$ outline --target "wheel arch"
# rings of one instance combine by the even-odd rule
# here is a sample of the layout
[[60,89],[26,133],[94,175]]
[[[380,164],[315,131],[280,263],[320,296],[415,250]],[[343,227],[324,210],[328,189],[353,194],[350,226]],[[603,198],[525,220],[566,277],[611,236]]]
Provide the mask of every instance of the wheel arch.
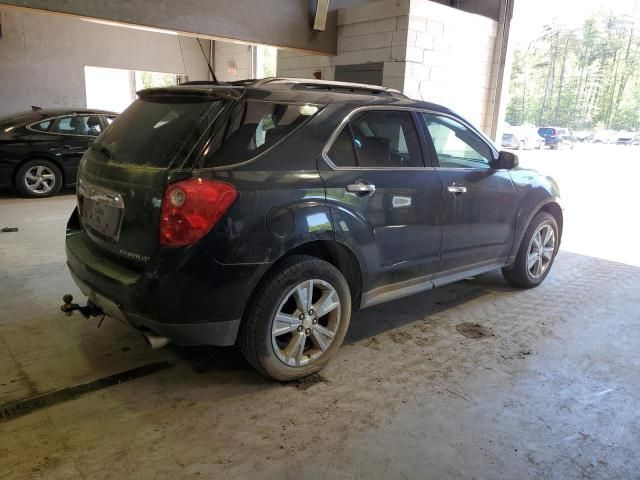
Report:
[[556,221],[558,227],[558,231],[560,239],[562,238],[563,226],[564,219],[562,209],[558,203],[554,201],[552,201],[545,204],[534,214],[532,218],[536,215],[541,212],[546,212],[552,215]]
[[255,297],[271,272],[278,268],[286,259],[294,255],[309,255],[326,261],[338,269],[344,276],[350,289],[352,304],[352,309],[355,310],[359,307],[362,293],[362,270],[355,254],[348,247],[341,243],[334,240],[312,240],[307,242],[300,244],[289,250],[281,256],[274,262],[261,274],[260,279],[253,287],[247,301],[242,318],[242,322],[244,322],[249,311],[249,306],[253,304]]
[[513,244],[511,255],[509,256],[508,265],[512,264],[515,259],[527,228],[535,216],[541,212],[546,212],[553,216],[558,226],[559,244],[561,240],[564,224],[563,210],[559,202],[559,197],[549,197],[530,210],[531,213],[526,216],[521,216],[516,229],[516,238]]

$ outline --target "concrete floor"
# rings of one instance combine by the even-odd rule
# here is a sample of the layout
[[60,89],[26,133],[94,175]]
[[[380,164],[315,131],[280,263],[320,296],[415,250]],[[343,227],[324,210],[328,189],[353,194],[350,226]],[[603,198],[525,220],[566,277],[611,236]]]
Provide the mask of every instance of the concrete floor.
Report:
[[[292,385],[273,384],[251,370],[235,348],[150,350],[137,334],[109,319],[98,329],[95,322],[65,317],[57,310],[64,292],[80,296],[64,268],[63,238],[65,221],[75,202],[71,194],[48,200],[25,200],[6,195],[0,199],[0,226],[19,226],[20,232],[0,234],[0,404],[92,380],[149,363],[168,360],[177,364],[160,372],[94,392],[0,423],[0,478],[74,478],[493,478],[638,478],[640,433],[640,276],[638,217],[632,192],[618,192],[621,171],[629,178],[638,178],[640,149],[581,145],[573,152],[523,152],[521,160],[556,175],[567,197],[567,229],[564,246],[545,284],[529,292],[510,289],[497,272],[356,313],[344,347],[316,381]],[[467,339],[456,327],[465,322],[482,324],[484,336]]]

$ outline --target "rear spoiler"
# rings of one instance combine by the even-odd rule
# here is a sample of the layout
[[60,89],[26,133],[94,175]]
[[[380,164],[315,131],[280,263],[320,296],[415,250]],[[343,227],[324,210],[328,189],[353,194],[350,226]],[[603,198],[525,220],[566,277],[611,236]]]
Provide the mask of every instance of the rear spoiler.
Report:
[[182,86],[149,88],[136,92],[140,99],[163,97],[173,97],[208,98],[218,98],[226,100],[236,100],[241,98],[245,93],[245,88],[241,87],[227,86],[191,85]]

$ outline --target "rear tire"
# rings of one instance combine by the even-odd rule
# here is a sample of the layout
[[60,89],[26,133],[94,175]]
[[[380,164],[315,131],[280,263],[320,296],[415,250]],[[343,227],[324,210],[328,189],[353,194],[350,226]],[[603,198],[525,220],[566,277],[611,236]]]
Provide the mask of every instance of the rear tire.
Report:
[[[240,329],[239,344],[244,356],[251,365],[265,375],[275,380],[285,382],[301,379],[322,369],[338,350],[344,339],[349,325],[351,312],[351,298],[348,284],[339,270],[329,263],[315,257],[303,255],[294,255],[286,259],[269,274],[258,288],[249,305]],[[304,292],[312,292],[311,298]]]
[[559,247],[558,227],[555,218],[547,212],[540,212],[533,218],[524,235],[514,262],[510,267],[504,267],[502,271],[504,278],[515,286],[522,288],[534,288],[544,281],[552,266]]
[[63,179],[62,173],[58,166],[49,160],[43,159],[33,159],[24,163],[17,171],[15,180],[17,189],[25,196],[32,197],[49,197],[58,193],[62,187]]

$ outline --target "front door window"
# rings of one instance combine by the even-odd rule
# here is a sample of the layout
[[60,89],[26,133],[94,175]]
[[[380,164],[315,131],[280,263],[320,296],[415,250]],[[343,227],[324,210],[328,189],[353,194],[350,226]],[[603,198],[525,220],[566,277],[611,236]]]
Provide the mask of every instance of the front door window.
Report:
[[459,122],[448,117],[429,114],[422,114],[432,140],[441,168],[462,168],[489,169],[492,158],[492,153],[488,145],[484,142],[473,132]]

